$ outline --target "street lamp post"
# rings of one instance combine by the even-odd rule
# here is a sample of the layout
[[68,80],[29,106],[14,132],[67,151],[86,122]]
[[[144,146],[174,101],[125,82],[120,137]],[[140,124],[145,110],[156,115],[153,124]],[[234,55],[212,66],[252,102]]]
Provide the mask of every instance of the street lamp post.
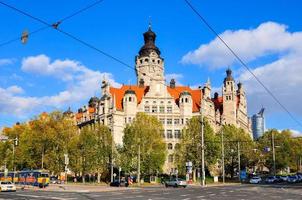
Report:
[[140,186],[140,143],[139,141],[138,150],[138,173],[137,177],[138,181],[138,185]]
[[202,114],[202,110],[201,112],[201,151],[202,154],[201,158],[202,156],[201,162],[202,166],[201,167],[202,175],[201,180],[201,184],[204,188],[205,184],[205,159],[204,144],[204,123]]
[[241,182],[240,172],[241,170],[241,165],[240,150],[240,143],[238,140],[237,144],[238,158],[238,174],[239,182]]
[[222,176],[223,180],[223,185],[225,182],[225,166],[224,159],[225,161],[224,148],[224,142],[223,129],[221,132],[221,144],[222,158],[222,174],[223,178]]
[[273,131],[271,136],[272,138],[272,146],[273,160],[273,171],[275,177],[276,174],[276,165],[275,150],[274,135]]

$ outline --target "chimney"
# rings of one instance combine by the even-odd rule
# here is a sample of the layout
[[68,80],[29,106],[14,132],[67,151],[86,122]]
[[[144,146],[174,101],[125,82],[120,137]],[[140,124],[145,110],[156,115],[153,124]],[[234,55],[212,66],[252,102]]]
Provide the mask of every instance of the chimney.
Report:
[[144,87],[144,81],[145,80],[141,79],[139,81],[139,87],[142,88]]
[[173,88],[174,89],[176,84],[175,79],[171,79],[170,84],[170,88]]

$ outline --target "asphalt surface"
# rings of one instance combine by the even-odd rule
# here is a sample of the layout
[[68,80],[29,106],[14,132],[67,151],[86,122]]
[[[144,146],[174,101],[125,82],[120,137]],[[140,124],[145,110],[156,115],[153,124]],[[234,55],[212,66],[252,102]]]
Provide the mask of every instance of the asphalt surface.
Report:
[[238,200],[257,200],[261,199],[268,200],[276,200],[280,199],[285,200],[302,200],[302,187],[289,186],[251,185],[234,185],[232,186],[225,186],[207,187],[203,188],[195,186],[190,186],[186,188],[168,188],[160,187],[131,189],[99,192],[71,191],[68,192],[64,191],[34,191],[30,190],[5,193],[0,193],[0,200],[4,199],[6,200],[13,199],[28,200],[26,199],[35,200],[45,199],[54,200],[87,200],[107,199],[111,200],[128,199],[166,200],[171,199],[191,200],[195,199],[206,200]]

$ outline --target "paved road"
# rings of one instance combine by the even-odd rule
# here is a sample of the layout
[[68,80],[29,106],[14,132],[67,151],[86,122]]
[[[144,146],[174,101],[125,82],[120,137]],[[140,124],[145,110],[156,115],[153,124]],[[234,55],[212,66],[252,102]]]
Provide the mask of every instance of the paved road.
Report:
[[276,200],[280,199],[285,200],[302,200],[302,187],[280,186],[272,186],[264,185],[266,186],[244,185],[236,185],[232,186],[222,186],[201,188],[199,187],[177,188],[165,188],[161,187],[155,188],[143,188],[101,192],[93,192],[89,193],[85,192],[67,192],[45,191],[18,191],[14,193],[0,193],[0,200],[5,199],[19,199],[25,200],[29,199],[34,200],[46,199],[53,200],[84,200],[108,199],[112,200],[127,199],[136,199],[159,200],[175,199],[188,200],[200,199],[201,200],[257,200],[261,199],[268,200]]

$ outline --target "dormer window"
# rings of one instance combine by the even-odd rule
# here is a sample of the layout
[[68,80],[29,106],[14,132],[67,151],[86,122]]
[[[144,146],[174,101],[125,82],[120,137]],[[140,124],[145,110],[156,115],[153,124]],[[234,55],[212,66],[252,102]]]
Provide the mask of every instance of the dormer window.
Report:
[[146,57],[145,62],[149,62],[149,59],[147,58]]

